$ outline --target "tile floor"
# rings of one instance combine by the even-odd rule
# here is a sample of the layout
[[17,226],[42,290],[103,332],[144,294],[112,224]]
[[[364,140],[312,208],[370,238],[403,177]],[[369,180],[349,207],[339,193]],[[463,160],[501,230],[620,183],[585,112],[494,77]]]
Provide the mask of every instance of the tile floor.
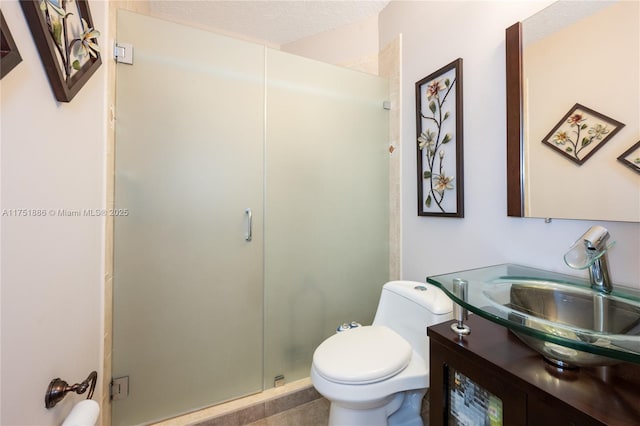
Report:
[[329,402],[324,398],[320,398],[266,418],[248,424],[245,426],[327,426],[329,413]]
[[[202,423],[198,426],[325,426],[328,424],[329,408],[329,401],[324,398],[320,397],[313,400],[266,417],[260,417],[264,415],[264,409],[261,411],[259,407],[244,410],[233,415],[229,415]],[[422,410],[421,415],[425,426],[429,425],[429,411],[428,392],[423,401]]]
[[[195,426],[326,426],[328,422],[330,402],[318,394],[313,387],[308,387],[292,393],[244,408],[201,422],[195,423]],[[421,414],[425,426],[429,424],[429,395],[428,391],[423,400]]]

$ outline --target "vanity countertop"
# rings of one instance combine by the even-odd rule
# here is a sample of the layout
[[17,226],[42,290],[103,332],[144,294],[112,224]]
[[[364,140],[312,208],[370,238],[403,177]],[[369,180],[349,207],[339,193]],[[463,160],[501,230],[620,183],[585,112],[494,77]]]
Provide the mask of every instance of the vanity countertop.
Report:
[[[538,339],[533,341],[552,358],[564,356],[568,362],[575,361],[575,365],[606,365],[613,359],[640,364],[640,290],[615,286],[612,294],[602,294],[590,288],[590,283],[582,278],[515,264],[503,264],[427,277],[427,282],[439,287],[457,304],[482,317],[526,336]],[[460,283],[466,288],[460,293]]]

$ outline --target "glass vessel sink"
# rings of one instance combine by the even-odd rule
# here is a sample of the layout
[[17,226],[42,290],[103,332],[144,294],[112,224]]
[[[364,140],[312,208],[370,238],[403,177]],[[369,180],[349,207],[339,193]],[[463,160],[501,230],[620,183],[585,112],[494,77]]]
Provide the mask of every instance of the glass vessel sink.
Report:
[[[588,281],[580,278],[513,264],[503,264],[494,266],[428,277],[426,281],[441,288],[452,300],[470,311],[496,323],[506,326],[523,341],[553,363],[562,367],[612,365],[622,361],[640,363],[640,290],[618,287],[610,294],[606,295],[592,290]],[[466,301],[455,293],[453,279],[462,279],[468,282]]]

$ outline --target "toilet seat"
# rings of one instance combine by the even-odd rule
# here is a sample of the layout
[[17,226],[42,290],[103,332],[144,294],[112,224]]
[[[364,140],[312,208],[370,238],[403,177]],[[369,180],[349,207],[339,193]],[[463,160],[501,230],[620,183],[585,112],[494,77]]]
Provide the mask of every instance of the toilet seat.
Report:
[[367,384],[381,381],[400,373],[409,363],[412,356],[412,348],[406,340],[389,328],[384,326],[363,326],[339,333],[325,340],[316,350],[313,357],[313,363],[317,372],[326,379],[336,383],[349,384]]

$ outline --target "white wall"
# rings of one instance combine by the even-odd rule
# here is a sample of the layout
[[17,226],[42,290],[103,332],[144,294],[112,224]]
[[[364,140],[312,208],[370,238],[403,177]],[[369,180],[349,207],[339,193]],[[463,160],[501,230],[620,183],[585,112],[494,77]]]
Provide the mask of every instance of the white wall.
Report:
[[[506,216],[506,140],[504,32],[506,27],[542,9],[550,1],[528,2],[492,1],[394,1],[379,16],[380,46],[384,46],[401,33],[403,38],[402,88],[403,186],[403,278],[421,280],[430,275],[507,262],[519,263],[586,277],[586,272],[572,271],[562,260],[564,252],[593,222],[570,220],[554,220],[548,225],[541,219],[510,218]],[[463,58],[465,219],[417,217],[416,194],[416,144],[414,83],[458,57]],[[598,222],[608,228],[617,245],[609,252],[613,281],[640,288],[640,223]]]
[[378,41],[378,16],[375,15],[349,25],[344,26],[280,46],[281,50],[301,56],[308,56],[327,63],[344,66],[361,71],[377,74],[378,66],[378,54],[379,50]]
[[[59,425],[75,402],[83,398],[73,394],[49,411],[44,406],[44,395],[50,380],[58,376],[71,384],[84,380],[92,370],[102,371],[104,228],[104,218],[88,217],[57,217],[47,213],[47,217],[18,217],[2,216],[1,241],[1,403],[0,425]],[[2,11],[24,61],[0,81],[1,101],[1,210],[7,214],[12,209],[95,209],[104,207],[105,193],[104,189],[106,68],[104,64],[70,103],[57,103],[54,97],[19,3],[14,0],[3,0]],[[90,5],[96,29],[103,30],[101,40],[106,40],[107,15],[106,2],[92,1]],[[100,383],[93,398],[100,401]]]

